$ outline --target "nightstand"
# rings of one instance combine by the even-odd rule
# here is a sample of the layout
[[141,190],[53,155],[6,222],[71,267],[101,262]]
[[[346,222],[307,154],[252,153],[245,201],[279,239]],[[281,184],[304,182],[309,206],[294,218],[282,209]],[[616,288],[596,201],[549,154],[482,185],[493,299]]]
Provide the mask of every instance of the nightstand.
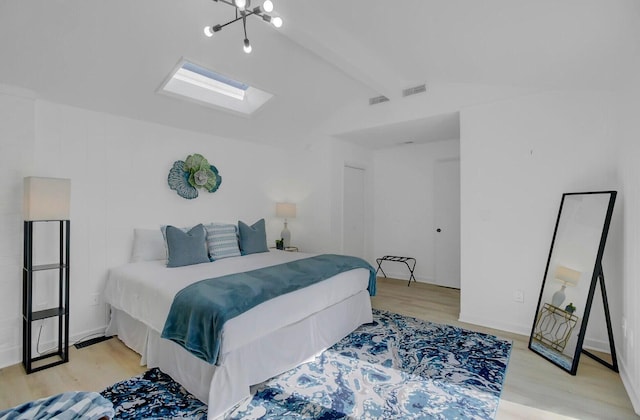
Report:
[[[299,248],[294,246],[284,247],[283,251],[292,252],[299,252]],[[270,249],[278,249],[275,247],[270,247]]]

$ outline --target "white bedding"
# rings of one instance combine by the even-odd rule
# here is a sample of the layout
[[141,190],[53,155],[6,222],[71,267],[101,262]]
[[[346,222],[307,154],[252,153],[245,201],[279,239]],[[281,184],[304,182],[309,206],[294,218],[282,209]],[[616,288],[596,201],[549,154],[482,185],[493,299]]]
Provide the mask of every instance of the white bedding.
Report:
[[[155,348],[168,347],[172,364],[193,364],[191,369],[170,367],[166,357],[160,358],[172,376],[205,402],[207,393],[211,418],[249,394],[247,387],[292,367],[337,341],[362,323],[371,321],[370,301],[366,292],[370,272],[365,269],[351,270],[310,286],[260,304],[249,311],[228,321],[223,328],[219,366],[211,368],[211,389],[203,390],[201,385],[188,386],[192,375],[203,369],[202,362],[172,342],[159,338],[175,294],[184,287],[200,280],[274,265],[312,256],[313,254],[273,251],[271,252],[223,259],[214,262],[176,268],[167,268],[162,261],[150,261],[128,264],[110,271],[105,290],[105,301],[114,308],[114,313],[127,313],[127,320],[140,322],[136,328],[149,328],[144,338],[137,345],[126,339],[122,340],[143,355],[142,361],[147,363],[147,356],[168,351]],[[124,334],[126,328],[113,320],[109,330]],[[228,401],[220,401],[221,389],[230,389]],[[291,354],[287,355],[282,350],[283,339],[291,348]],[[261,354],[260,364],[251,355]],[[205,377],[197,382],[208,381]]]

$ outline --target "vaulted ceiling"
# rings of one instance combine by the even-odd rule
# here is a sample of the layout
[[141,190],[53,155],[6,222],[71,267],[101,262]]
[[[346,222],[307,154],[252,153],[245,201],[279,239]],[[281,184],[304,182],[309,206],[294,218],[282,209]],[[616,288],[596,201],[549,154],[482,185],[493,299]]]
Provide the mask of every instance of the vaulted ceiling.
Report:
[[[242,24],[233,24],[207,39],[203,34],[203,26],[225,22],[234,16],[232,7],[212,0],[0,0],[0,83],[30,89],[41,99],[238,139],[276,144],[301,144],[331,135],[374,148],[409,141],[431,141],[456,136],[455,119],[460,109],[473,104],[548,89],[616,89],[624,86],[629,55],[637,54],[637,27],[640,23],[640,2],[633,0],[409,0],[402,2],[375,0],[272,0],[285,23],[280,31],[254,17],[247,19],[247,29],[254,51],[246,55],[242,49]],[[182,57],[276,95],[262,110],[247,118],[156,94],[158,88]],[[401,89],[425,83],[428,92],[403,99]],[[369,107],[368,98],[385,94],[391,101]]]

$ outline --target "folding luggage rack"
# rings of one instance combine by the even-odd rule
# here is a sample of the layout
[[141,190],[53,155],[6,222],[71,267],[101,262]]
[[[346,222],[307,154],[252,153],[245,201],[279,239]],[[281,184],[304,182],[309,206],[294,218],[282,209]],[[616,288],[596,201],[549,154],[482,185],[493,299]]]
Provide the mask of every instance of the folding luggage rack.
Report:
[[[382,262],[386,261],[399,262],[404,263],[408,268],[410,273],[410,277],[407,286],[410,286],[412,278],[414,282],[417,282],[414,275],[414,271],[416,263],[415,258],[410,257],[394,256],[387,255],[376,259],[378,266],[376,272],[381,271],[385,278],[387,278],[386,274],[383,270],[381,266]],[[409,264],[412,263],[412,265]]]

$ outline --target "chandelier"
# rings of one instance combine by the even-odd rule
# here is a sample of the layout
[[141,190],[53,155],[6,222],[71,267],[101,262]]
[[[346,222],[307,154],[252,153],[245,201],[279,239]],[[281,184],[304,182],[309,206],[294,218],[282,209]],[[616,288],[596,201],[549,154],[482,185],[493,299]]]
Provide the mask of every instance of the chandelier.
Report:
[[272,24],[275,28],[280,28],[284,22],[280,16],[273,16],[267,13],[273,12],[273,4],[271,0],[265,0],[261,5],[251,8],[251,0],[213,0],[233,6],[235,9],[235,18],[226,23],[204,27],[204,34],[208,37],[212,37],[217,32],[221,30],[225,27],[235,22],[242,20],[244,31],[244,41],[243,48],[246,54],[252,52],[252,47],[247,36],[246,25],[246,18],[252,15],[260,17],[265,21]]

